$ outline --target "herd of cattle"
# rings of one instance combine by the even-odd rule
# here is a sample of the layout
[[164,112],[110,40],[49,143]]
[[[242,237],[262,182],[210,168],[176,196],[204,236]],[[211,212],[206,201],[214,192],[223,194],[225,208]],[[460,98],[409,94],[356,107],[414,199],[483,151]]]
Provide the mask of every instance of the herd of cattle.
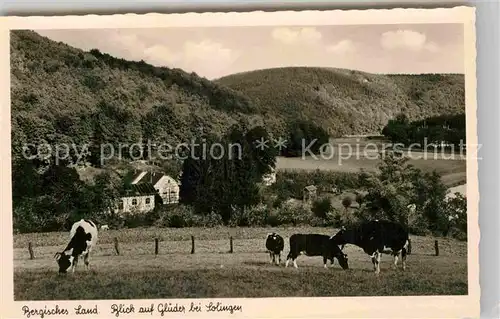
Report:
[[[394,257],[394,266],[397,267],[398,257],[401,253],[402,269],[406,269],[406,258],[408,253],[409,237],[408,231],[401,225],[393,222],[375,220],[359,223],[346,229],[342,227],[338,233],[332,236],[317,234],[294,234],[290,236],[289,241],[290,250],[287,256],[285,267],[292,261],[295,268],[298,268],[296,260],[299,255],[311,256],[322,256],[325,269],[328,259],[333,267],[335,257],[344,270],[349,268],[347,255],[343,251],[345,245],[350,244],[360,247],[366,254],[370,255],[376,274],[380,272],[381,253],[390,254]],[[55,257],[59,267],[59,273],[65,273],[70,269],[74,272],[78,263],[79,258],[83,258],[85,266],[89,269],[89,255],[97,241],[98,231],[96,224],[89,220],[82,219],[72,225],[69,242],[63,251],[55,253]],[[271,263],[281,265],[281,253],[284,248],[284,239],[278,233],[272,233],[267,236],[265,245],[270,255]]]
[[[406,268],[406,258],[408,254],[409,234],[407,230],[401,225],[393,222],[375,220],[359,223],[347,229],[343,227],[338,233],[332,236],[317,234],[294,234],[290,236],[289,241],[290,250],[287,256],[285,266],[286,268],[291,260],[296,268],[298,268],[296,260],[299,255],[311,256],[322,256],[325,269],[329,259],[332,266],[335,258],[339,261],[340,266],[344,269],[348,269],[348,256],[343,251],[346,244],[350,244],[360,247],[366,254],[370,255],[374,268],[375,273],[379,274],[381,256],[383,253],[392,255],[394,259],[394,266],[397,267],[398,257],[401,253],[402,265],[404,271]],[[272,233],[267,236],[266,243],[266,247],[270,255],[271,263],[281,264],[281,253],[284,248],[284,239],[276,233]]]

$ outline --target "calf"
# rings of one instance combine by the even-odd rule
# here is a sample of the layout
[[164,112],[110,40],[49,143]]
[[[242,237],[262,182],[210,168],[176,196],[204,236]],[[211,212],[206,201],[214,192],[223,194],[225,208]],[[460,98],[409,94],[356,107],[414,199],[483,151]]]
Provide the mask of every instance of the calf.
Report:
[[394,258],[394,266],[397,268],[398,256],[401,252],[402,260],[402,267],[405,271],[406,265],[407,250],[409,243],[409,234],[405,227],[395,222],[375,220],[359,223],[347,229],[343,228],[336,234],[331,239],[338,245],[352,244],[362,248],[364,252],[371,256],[372,262],[374,266],[374,270],[376,274],[380,273],[380,261],[382,253],[392,254]]
[[275,233],[270,233],[267,237],[266,242],[265,244],[268,251],[269,252],[271,261],[270,262],[271,264],[276,263],[278,266],[281,262],[281,252],[283,251],[284,247],[284,242],[283,238],[279,235]]
[[82,219],[74,223],[70,231],[70,240],[65,249],[61,252],[57,252],[54,257],[55,257],[59,267],[59,273],[66,273],[71,266],[72,272],[74,272],[78,262],[78,258],[83,255],[84,259],[84,262],[87,269],[89,268],[89,255],[97,241],[97,227],[92,221]]
[[331,260],[331,266],[334,262],[334,258],[338,258],[340,266],[344,269],[348,269],[348,260],[347,255],[342,252],[340,248],[336,245],[334,241],[330,240],[330,236],[318,234],[294,234],[289,238],[290,246],[290,251],[287,257],[286,264],[287,268],[290,260],[294,263],[294,267],[298,268],[296,261],[297,257],[302,254],[309,257],[316,256],[323,256],[324,267],[327,268],[327,260]]

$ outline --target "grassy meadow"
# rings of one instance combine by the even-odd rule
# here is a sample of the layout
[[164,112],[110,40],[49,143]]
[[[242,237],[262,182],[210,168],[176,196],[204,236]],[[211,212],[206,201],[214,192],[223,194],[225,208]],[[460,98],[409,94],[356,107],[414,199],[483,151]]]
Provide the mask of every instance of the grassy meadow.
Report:
[[[312,156],[308,154],[305,158],[299,157],[290,158],[284,157],[278,157],[276,166],[278,170],[316,170],[316,169],[339,172],[355,173],[361,170],[370,171],[376,171],[378,165],[383,161],[376,156],[385,146],[389,145],[389,141],[379,140],[370,140],[366,138],[358,138],[350,137],[348,138],[332,138],[329,143],[332,146],[328,148],[323,155],[316,155]],[[448,187],[452,187],[466,183],[466,165],[465,154],[436,151],[436,153],[429,151],[427,153],[417,150],[412,150],[411,153],[404,152],[410,159],[408,163],[425,172],[430,172],[435,170],[442,176],[442,180]]]
[[[333,234],[336,229],[307,227],[253,228],[191,228],[175,229],[150,227],[130,229],[101,231],[98,244],[91,257],[91,271],[86,271],[82,262],[74,274],[58,275],[56,262],[53,258],[55,252],[62,250],[67,242],[68,233],[52,233],[20,234],[14,236],[14,286],[15,300],[55,300],[165,298],[265,297],[360,296],[420,295],[467,295],[467,243],[439,237],[440,255],[434,256],[434,237],[412,236],[412,254],[408,256],[406,271],[393,269],[392,257],[382,255],[381,274],[377,277],[373,272],[370,258],[359,248],[349,245],[344,248],[349,257],[349,270],[343,271],[336,261],[333,267],[324,270],[321,257],[299,257],[297,261],[299,268],[283,267],[289,250],[288,237],[294,233],[314,233]],[[265,249],[265,237],[270,231],[276,231],[286,239],[281,266],[271,265]],[[35,259],[30,261],[27,246],[30,241],[34,245]],[[160,238],[159,254],[154,256],[154,238]],[[119,242],[120,255],[116,255],[113,242],[115,236]],[[195,254],[191,254],[191,235],[195,235]],[[233,254],[229,253],[229,239],[233,237]]]

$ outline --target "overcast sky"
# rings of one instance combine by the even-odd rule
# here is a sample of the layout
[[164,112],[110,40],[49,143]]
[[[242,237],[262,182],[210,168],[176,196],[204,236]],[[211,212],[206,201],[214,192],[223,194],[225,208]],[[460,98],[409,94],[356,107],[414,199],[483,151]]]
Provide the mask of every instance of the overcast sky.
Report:
[[243,27],[124,29],[42,30],[37,30],[39,34],[84,50],[95,48],[115,56],[130,60],[143,60],[154,65],[180,68],[207,78],[212,79],[239,72],[275,67],[296,66],[312,66],[346,68],[375,73],[464,73],[464,33],[462,24],[415,24],[407,25],[353,25],[302,27]]

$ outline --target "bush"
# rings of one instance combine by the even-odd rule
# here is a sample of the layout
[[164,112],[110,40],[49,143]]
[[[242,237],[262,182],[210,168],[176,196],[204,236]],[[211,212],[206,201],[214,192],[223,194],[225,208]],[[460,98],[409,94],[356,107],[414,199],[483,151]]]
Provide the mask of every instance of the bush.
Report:
[[120,215],[116,214],[112,214],[114,215],[110,215],[104,218],[99,222],[102,224],[106,224],[112,229],[120,229],[124,227],[125,225],[125,218]]
[[348,196],[347,196],[342,199],[342,204],[346,210],[352,205],[352,199]]
[[238,226],[242,227],[251,226],[265,226],[267,221],[266,221],[268,213],[268,208],[264,205],[258,205],[247,208],[243,211],[238,211],[233,214],[229,223],[230,226]]
[[218,214],[214,212],[204,215],[195,213],[195,210],[191,206],[179,204],[180,205],[168,206],[159,210],[158,215],[159,217],[155,220],[153,224],[159,227],[170,227],[174,228],[193,227],[215,227],[223,224],[222,217]]
[[355,223],[362,220],[364,219],[358,217],[357,212],[360,210],[356,210],[353,212],[343,210],[341,211],[336,210],[331,213],[332,226],[338,228],[342,226],[347,227],[349,227]]
[[323,219],[327,217],[327,213],[332,209],[332,205],[330,199],[327,197],[323,197],[325,198],[318,199],[313,202],[312,207],[311,209],[314,214],[315,217]]
[[161,227],[171,227],[175,228],[190,227],[192,226],[195,218],[195,214],[193,209],[189,206],[185,205],[177,205],[173,206],[166,206],[161,208],[159,212],[159,218],[155,224]]
[[270,209],[272,210],[268,210],[265,219],[265,225],[271,226],[272,227],[276,227],[280,225],[280,221],[278,217],[279,213],[278,209]]
[[42,231],[34,228],[39,227],[44,224],[42,220],[35,212],[35,206],[33,200],[26,200],[20,205],[19,205],[13,209],[13,222],[14,228],[18,230],[21,233],[27,233],[37,231]]
[[422,236],[430,235],[432,233],[429,229],[429,224],[427,220],[424,216],[420,215],[413,221],[415,222],[410,223],[409,227],[409,231],[410,233],[415,235]]
[[467,202],[466,197],[459,193],[455,193],[455,197],[448,199],[446,203],[446,211],[448,216],[449,224],[449,228],[448,235],[452,237],[456,238],[460,240],[467,240]]
[[141,213],[132,212],[130,213],[126,213],[122,214],[123,223],[123,227],[128,228],[134,228],[139,227],[148,226],[146,215],[147,214]]
[[223,220],[220,214],[214,213],[216,212],[212,212],[206,215],[195,214],[193,217],[193,221],[192,226],[197,227],[215,227],[223,225]]
[[177,214],[172,214],[174,215],[170,215],[168,219],[168,226],[174,228],[181,228],[191,226],[190,224],[190,220],[186,220],[183,215]]
[[300,225],[307,224],[311,221],[312,213],[307,205],[290,203],[284,203],[278,211],[277,219],[280,225],[291,225],[295,226]]

